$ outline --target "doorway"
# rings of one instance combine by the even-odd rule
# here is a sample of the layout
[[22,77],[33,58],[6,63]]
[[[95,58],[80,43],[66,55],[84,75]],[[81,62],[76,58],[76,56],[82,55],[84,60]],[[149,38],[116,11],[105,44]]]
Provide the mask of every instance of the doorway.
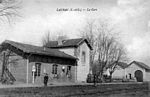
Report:
[[140,70],[136,70],[135,72],[135,76],[137,80],[137,82],[143,82],[143,72]]

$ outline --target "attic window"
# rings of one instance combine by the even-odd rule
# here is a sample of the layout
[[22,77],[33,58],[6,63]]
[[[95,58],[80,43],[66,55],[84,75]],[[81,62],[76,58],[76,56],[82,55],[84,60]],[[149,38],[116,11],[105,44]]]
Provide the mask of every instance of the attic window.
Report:
[[85,51],[82,51],[82,58],[81,59],[82,63],[86,63],[86,55]]

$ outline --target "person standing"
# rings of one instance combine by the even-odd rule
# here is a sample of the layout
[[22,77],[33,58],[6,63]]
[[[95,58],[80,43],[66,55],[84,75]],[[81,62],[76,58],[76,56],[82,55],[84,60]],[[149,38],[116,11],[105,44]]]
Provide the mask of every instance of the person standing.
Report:
[[47,72],[44,77],[44,86],[47,86],[48,81],[48,77],[49,79]]
[[95,73],[93,77],[94,77],[94,86],[96,86],[97,80],[97,75]]

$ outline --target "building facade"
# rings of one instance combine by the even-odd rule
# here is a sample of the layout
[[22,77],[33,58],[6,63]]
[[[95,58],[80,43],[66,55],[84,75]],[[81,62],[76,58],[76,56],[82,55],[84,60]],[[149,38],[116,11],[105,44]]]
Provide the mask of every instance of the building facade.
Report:
[[126,75],[128,75],[132,78],[136,78],[136,80],[141,82],[142,81],[150,81],[150,67],[147,65],[141,62],[136,61],[132,61],[134,62],[131,62],[127,68],[125,69],[126,71]]
[[90,50],[92,50],[92,48],[86,39],[80,38],[76,39],[62,40],[59,40],[59,42],[55,41],[52,41],[45,46],[52,49],[59,49],[59,51],[61,51],[72,56],[76,57],[78,59],[77,62],[77,66],[75,67],[76,77],[76,81],[81,82],[86,82],[87,76],[89,74],[90,70]]
[[150,67],[147,65],[141,62],[135,61],[131,62],[129,65],[119,66],[118,67],[114,72],[112,75],[113,78],[117,78],[124,79],[134,80],[138,82],[149,81],[150,81]]
[[[8,78],[11,77],[10,74],[16,79],[16,82],[27,83],[43,83],[43,78],[45,73],[47,73],[49,76],[50,81],[71,81],[75,82],[75,67],[77,64],[77,58],[74,57],[58,50],[55,50],[47,48],[41,47],[25,44],[20,43],[12,41],[7,41],[9,40],[5,41],[1,44],[1,53],[3,56],[3,61],[1,65],[2,68],[1,69],[3,76],[4,77]],[[3,66],[5,62],[6,69],[3,72]],[[35,71],[33,73],[33,67],[35,67]],[[9,71],[11,73],[5,72],[9,70]]]
[[125,70],[128,65],[128,64],[123,62],[119,62],[118,65],[117,65],[115,70],[112,75],[112,78],[116,78],[121,79],[126,78],[126,70]]
[[[88,40],[82,39],[80,41],[81,43],[76,47],[63,47],[59,48],[41,47],[25,44],[12,41],[4,41],[1,45],[1,54],[5,53],[7,57],[5,59],[7,62],[7,67],[9,71],[13,76],[16,80],[16,82],[31,83],[35,83],[40,84],[38,83],[43,83],[43,78],[45,73],[47,73],[49,77],[49,82],[82,82],[82,81],[86,82],[87,75],[89,72],[90,65],[89,61],[90,47],[87,41]],[[4,71],[3,73],[7,76],[8,74]],[[35,69],[35,71],[33,71],[33,66]],[[1,71],[3,70],[1,67]],[[0,65],[3,65],[3,61],[2,64]],[[10,51],[11,53],[11,54],[9,53]],[[77,40],[79,39],[74,39]],[[7,55],[10,54],[9,56]]]

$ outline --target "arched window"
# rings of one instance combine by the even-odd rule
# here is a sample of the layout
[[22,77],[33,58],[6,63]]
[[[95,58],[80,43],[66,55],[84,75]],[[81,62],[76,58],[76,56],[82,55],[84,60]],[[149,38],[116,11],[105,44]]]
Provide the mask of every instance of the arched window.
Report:
[[86,55],[85,51],[82,51],[82,58],[81,59],[82,63],[86,63]]

